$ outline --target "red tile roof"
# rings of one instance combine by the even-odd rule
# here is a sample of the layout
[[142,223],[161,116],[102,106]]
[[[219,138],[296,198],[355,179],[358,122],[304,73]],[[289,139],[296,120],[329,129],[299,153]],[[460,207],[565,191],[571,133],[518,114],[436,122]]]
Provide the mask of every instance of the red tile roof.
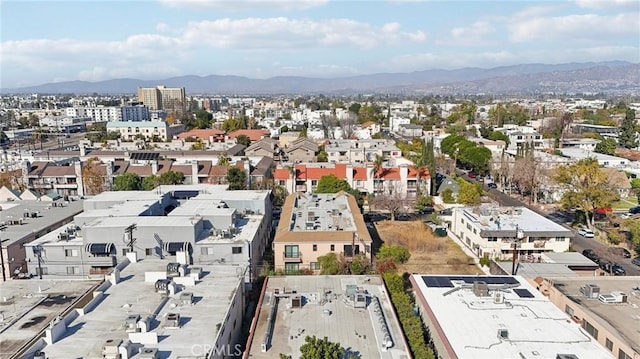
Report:
[[428,169],[426,168],[419,170],[415,167],[409,167],[408,178],[418,178],[418,173],[421,180],[422,179],[430,178],[430,174]]
[[199,138],[203,140],[207,140],[211,137],[215,137],[224,135],[225,131],[220,130],[216,129],[192,129],[192,130],[180,133],[177,136],[178,139],[183,139],[192,137],[195,138]]
[[367,171],[366,167],[354,167],[353,170],[353,179],[356,180],[367,180]]
[[136,174],[141,177],[147,177],[152,175],[152,169],[150,165],[131,165],[126,169],[126,173],[131,173]]
[[287,180],[291,177],[290,172],[288,168],[276,168],[273,175],[275,180]]
[[347,164],[342,164],[337,163],[333,166],[321,167],[307,167],[303,164],[296,165],[297,174],[297,178],[307,180],[307,179],[318,180],[322,177],[333,174],[338,178],[342,179],[346,178],[346,170]]
[[244,135],[248,137],[251,141],[256,141],[261,139],[264,137],[270,136],[270,132],[268,130],[260,129],[239,129],[228,134],[229,138],[234,139],[238,136],[240,135]]

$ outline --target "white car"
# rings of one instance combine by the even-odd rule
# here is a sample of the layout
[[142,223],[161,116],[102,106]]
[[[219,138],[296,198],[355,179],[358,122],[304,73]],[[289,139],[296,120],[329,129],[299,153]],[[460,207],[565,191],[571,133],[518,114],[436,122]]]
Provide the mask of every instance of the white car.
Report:
[[577,233],[586,238],[594,238],[595,236],[594,232],[590,229],[586,228],[581,228]]

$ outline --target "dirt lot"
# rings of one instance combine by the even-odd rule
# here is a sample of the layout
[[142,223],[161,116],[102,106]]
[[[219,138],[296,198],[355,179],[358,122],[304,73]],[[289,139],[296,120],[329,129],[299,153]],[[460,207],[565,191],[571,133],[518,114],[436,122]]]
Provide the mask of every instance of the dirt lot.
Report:
[[382,221],[376,223],[376,228],[381,239],[386,244],[396,244],[403,245],[411,251],[411,257],[409,261],[399,267],[399,272],[442,274],[477,274],[482,272],[474,263],[472,259],[465,254],[456,243],[447,237],[436,237],[432,234],[431,229],[419,220],[415,221]]

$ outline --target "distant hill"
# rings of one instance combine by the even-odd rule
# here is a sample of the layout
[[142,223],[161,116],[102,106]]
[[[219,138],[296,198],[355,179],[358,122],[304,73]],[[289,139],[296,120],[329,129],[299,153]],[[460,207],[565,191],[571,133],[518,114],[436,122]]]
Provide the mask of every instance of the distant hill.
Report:
[[384,73],[327,79],[304,77],[276,77],[265,79],[254,79],[238,76],[226,76],[212,75],[203,77],[190,75],[156,80],[116,79],[96,82],[76,81],[51,83],[35,86],[10,89],[0,89],[1,93],[82,94],[98,93],[105,94],[120,94],[135,93],[138,87],[153,87],[161,84],[170,87],[185,87],[188,94],[256,94],[318,93],[337,94],[364,93],[407,93],[475,94],[479,93],[494,94],[506,93],[517,94],[546,93],[581,93],[586,92],[620,94],[640,94],[640,65],[621,61],[592,63],[540,64],[526,64],[485,69],[481,68],[465,68],[453,70],[436,69],[406,73]]

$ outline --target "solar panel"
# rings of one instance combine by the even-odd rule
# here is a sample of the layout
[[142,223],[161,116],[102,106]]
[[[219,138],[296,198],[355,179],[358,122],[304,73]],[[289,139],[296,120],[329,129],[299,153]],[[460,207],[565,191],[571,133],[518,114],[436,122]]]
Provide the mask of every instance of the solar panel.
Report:
[[423,280],[427,286],[427,287],[438,288],[453,288],[454,286],[448,277],[436,276],[422,276]]
[[487,283],[492,285],[511,284],[520,284],[516,278],[508,276],[484,276],[480,277],[468,276],[449,276],[448,278],[452,281],[462,281],[467,284],[472,284],[476,281],[483,281]]
[[134,152],[130,154],[130,159],[135,160],[147,161],[150,160],[156,160],[160,157],[158,152]]
[[513,289],[513,290],[519,297],[524,298],[534,298],[534,296],[529,290],[525,289]]

